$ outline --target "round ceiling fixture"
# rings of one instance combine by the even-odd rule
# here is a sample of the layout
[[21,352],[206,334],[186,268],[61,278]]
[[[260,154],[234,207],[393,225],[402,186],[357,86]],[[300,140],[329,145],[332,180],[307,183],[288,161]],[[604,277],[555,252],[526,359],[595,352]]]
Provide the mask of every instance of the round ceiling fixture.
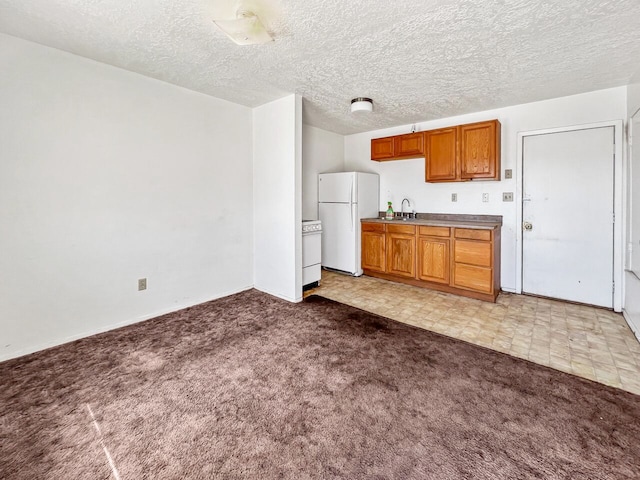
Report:
[[247,10],[242,7],[237,10],[235,18],[223,19],[214,19],[214,24],[219,28],[233,41],[239,45],[252,45],[265,44],[274,40],[258,16],[253,11]]
[[351,100],[351,113],[358,112],[372,112],[373,108],[373,103],[372,99],[364,97],[358,97]]

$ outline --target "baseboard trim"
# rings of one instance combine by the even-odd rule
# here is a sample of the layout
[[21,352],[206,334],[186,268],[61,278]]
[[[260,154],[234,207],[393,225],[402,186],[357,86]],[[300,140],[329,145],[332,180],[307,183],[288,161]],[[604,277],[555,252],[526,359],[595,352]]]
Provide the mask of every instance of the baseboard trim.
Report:
[[638,341],[640,342],[640,326],[635,324],[631,317],[629,316],[627,312],[623,309],[622,313],[625,320]]
[[137,318],[120,322],[92,330],[85,331],[62,339],[43,343],[33,346],[21,349],[4,355],[0,355],[0,362],[2,362],[27,355],[58,346],[88,337],[145,321],[203,303],[221,298],[252,289],[254,285],[223,293],[208,299],[194,303],[185,304],[180,306],[176,306]]
[[254,286],[255,289],[262,292],[292,303],[298,303],[302,301],[303,297],[301,296],[296,298],[292,298],[260,287]]

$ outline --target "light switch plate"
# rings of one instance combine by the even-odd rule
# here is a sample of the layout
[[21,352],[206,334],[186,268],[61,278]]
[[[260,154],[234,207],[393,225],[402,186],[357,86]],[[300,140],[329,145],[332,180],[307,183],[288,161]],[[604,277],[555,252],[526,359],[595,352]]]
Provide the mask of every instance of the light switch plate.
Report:
[[457,193],[452,193],[451,196],[451,201],[453,202],[457,202]]
[[503,202],[513,202],[513,192],[503,192]]
[[506,169],[505,172],[505,179],[511,179],[512,177],[512,169]]
[[489,193],[483,193],[482,196],[482,201],[485,202],[489,202]]

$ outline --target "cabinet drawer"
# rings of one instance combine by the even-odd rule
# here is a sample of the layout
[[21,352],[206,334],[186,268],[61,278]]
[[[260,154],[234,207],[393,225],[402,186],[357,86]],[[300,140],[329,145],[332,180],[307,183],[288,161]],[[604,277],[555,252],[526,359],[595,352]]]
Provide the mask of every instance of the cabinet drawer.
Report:
[[361,225],[362,231],[373,232],[384,233],[385,231],[385,224],[383,223],[369,223],[363,222]]
[[479,240],[483,240],[487,241],[491,240],[491,230],[471,229],[455,228],[455,238],[459,238]]
[[454,245],[454,261],[458,263],[462,263],[486,267],[491,267],[491,243],[485,242],[462,240],[456,239]]
[[454,286],[474,290],[479,292],[488,293],[492,293],[492,274],[491,269],[477,266],[461,264],[456,263],[454,266]]
[[416,228],[414,225],[406,225],[390,224],[386,224],[386,229],[387,233],[411,234],[415,234]]
[[419,233],[420,235],[440,237],[450,237],[450,227],[420,226],[419,229]]

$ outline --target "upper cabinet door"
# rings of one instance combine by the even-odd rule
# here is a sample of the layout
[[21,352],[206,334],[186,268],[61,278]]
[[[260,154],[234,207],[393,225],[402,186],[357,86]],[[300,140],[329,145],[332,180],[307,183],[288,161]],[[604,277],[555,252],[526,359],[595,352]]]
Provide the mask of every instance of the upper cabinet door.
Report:
[[425,172],[425,182],[455,181],[457,177],[458,137],[458,127],[451,127],[425,132],[426,151]]
[[383,138],[371,139],[371,160],[378,160],[376,161],[391,159],[394,157],[394,137],[387,137]]
[[395,139],[395,150],[394,157],[410,157],[412,156],[417,157],[424,156],[424,133],[420,132],[421,133],[414,133],[396,136]]
[[500,179],[500,123],[496,120],[470,124],[460,126],[460,140],[461,144],[460,151],[460,175],[461,179]]

